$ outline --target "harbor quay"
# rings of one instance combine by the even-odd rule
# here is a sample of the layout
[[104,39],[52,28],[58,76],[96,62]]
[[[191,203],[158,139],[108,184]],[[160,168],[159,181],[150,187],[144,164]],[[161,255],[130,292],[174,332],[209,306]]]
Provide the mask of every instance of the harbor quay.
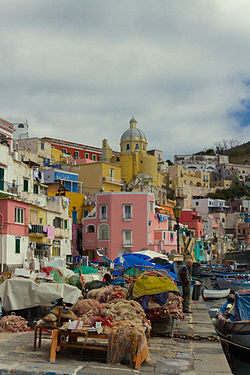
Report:
[[184,319],[176,321],[175,325],[173,338],[160,336],[154,337],[150,337],[149,344],[150,362],[144,362],[139,370],[134,370],[128,363],[113,365],[106,363],[106,354],[103,352],[73,348],[65,348],[57,354],[54,364],[50,362],[50,354],[51,338],[47,333],[47,336],[42,338],[41,347],[34,351],[34,332],[30,331],[22,333],[0,333],[0,375],[14,374],[19,375],[33,374],[40,375],[102,375],[139,374],[177,374],[200,375],[227,375],[232,374],[221,345],[217,338],[216,334],[204,302],[200,297],[200,301],[191,301],[192,314],[185,314]]

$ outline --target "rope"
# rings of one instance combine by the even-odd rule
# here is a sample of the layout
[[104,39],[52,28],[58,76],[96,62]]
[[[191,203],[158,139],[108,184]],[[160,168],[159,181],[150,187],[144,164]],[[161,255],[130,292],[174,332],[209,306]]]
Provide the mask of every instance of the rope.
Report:
[[228,343],[236,346],[241,348],[242,349],[246,350],[250,350],[250,348],[247,347],[233,342],[224,338],[223,338],[220,336],[218,336],[219,341],[224,341]]

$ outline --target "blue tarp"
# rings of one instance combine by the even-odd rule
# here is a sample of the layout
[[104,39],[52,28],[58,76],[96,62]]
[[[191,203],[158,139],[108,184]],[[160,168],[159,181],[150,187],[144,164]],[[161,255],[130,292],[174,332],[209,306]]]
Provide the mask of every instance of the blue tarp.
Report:
[[[140,254],[128,253],[129,254],[125,254],[121,257],[116,258],[114,261],[115,264],[120,265],[126,268],[133,267],[136,265],[153,267],[154,271],[155,270],[159,269],[166,270],[166,267],[158,264],[155,264],[149,261],[150,257],[144,254]],[[168,274],[175,280],[177,279],[177,275],[171,271],[167,271]]]
[[237,320],[250,320],[250,293],[241,293],[239,292],[235,294],[235,308],[236,316]]

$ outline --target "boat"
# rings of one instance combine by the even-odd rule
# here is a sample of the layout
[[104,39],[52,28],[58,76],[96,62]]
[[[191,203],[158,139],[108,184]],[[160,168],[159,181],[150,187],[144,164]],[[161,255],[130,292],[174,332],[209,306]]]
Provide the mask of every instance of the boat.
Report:
[[216,326],[216,330],[218,334],[221,338],[230,342],[231,344],[239,346],[243,349],[250,349],[250,290],[242,290],[235,293],[235,301],[233,307],[228,311],[224,312],[220,311],[218,315],[218,320]]
[[221,288],[228,288],[232,291],[236,291],[244,289],[246,289],[250,290],[250,280],[247,276],[247,278],[241,277],[220,277],[215,279],[220,289]]
[[210,300],[216,299],[225,298],[229,295],[230,291],[230,289],[204,289],[203,292],[203,298],[205,301]]

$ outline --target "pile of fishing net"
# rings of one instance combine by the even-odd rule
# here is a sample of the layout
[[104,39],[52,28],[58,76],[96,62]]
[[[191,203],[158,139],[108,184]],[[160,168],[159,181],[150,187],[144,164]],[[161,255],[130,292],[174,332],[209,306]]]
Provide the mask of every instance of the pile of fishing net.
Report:
[[[175,317],[179,319],[183,319],[183,315],[182,298],[180,295],[169,292],[159,295],[151,296],[145,296],[141,302],[142,306],[145,306],[145,300],[149,300],[148,301],[146,312],[146,317],[152,321],[156,320],[160,318],[165,318],[171,315],[175,315]],[[158,298],[163,296],[166,295],[165,303],[163,298]]]
[[26,331],[28,328],[26,320],[23,317],[14,315],[10,315],[8,316],[4,316],[0,321],[0,332],[19,332]]
[[99,316],[102,306],[103,305],[96,300],[90,299],[79,299],[71,308],[71,310],[79,317],[84,315],[87,313],[91,315],[91,314],[95,316]]
[[100,302],[101,303],[106,303],[118,298],[126,299],[128,294],[128,290],[124,288],[116,285],[111,285],[102,288],[90,290],[87,295],[88,300],[89,299],[94,299]]
[[131,365],[136,361],[135,356],[139,351],[141,362],[145,361],[143,360],[149,361],[149,356],[147,340],[144,329],[142,326],[128,320],[124,321],[116,322],[113,327],[108,337],[108,343],[107,362],[114,364],[121,362],[125,355],[129,355],[129,360]]
[[150,322],[146,319],[146,315],[141,305],[137,302],[132,300],[128,301],[129,300],[117,300],[108,304],[104,304],[101,313],[101,317],[105,318],[110,317],[113,322],[117,322],[127,320],[132,322],[138,325],[142,326],[149,331],[151,328]]

